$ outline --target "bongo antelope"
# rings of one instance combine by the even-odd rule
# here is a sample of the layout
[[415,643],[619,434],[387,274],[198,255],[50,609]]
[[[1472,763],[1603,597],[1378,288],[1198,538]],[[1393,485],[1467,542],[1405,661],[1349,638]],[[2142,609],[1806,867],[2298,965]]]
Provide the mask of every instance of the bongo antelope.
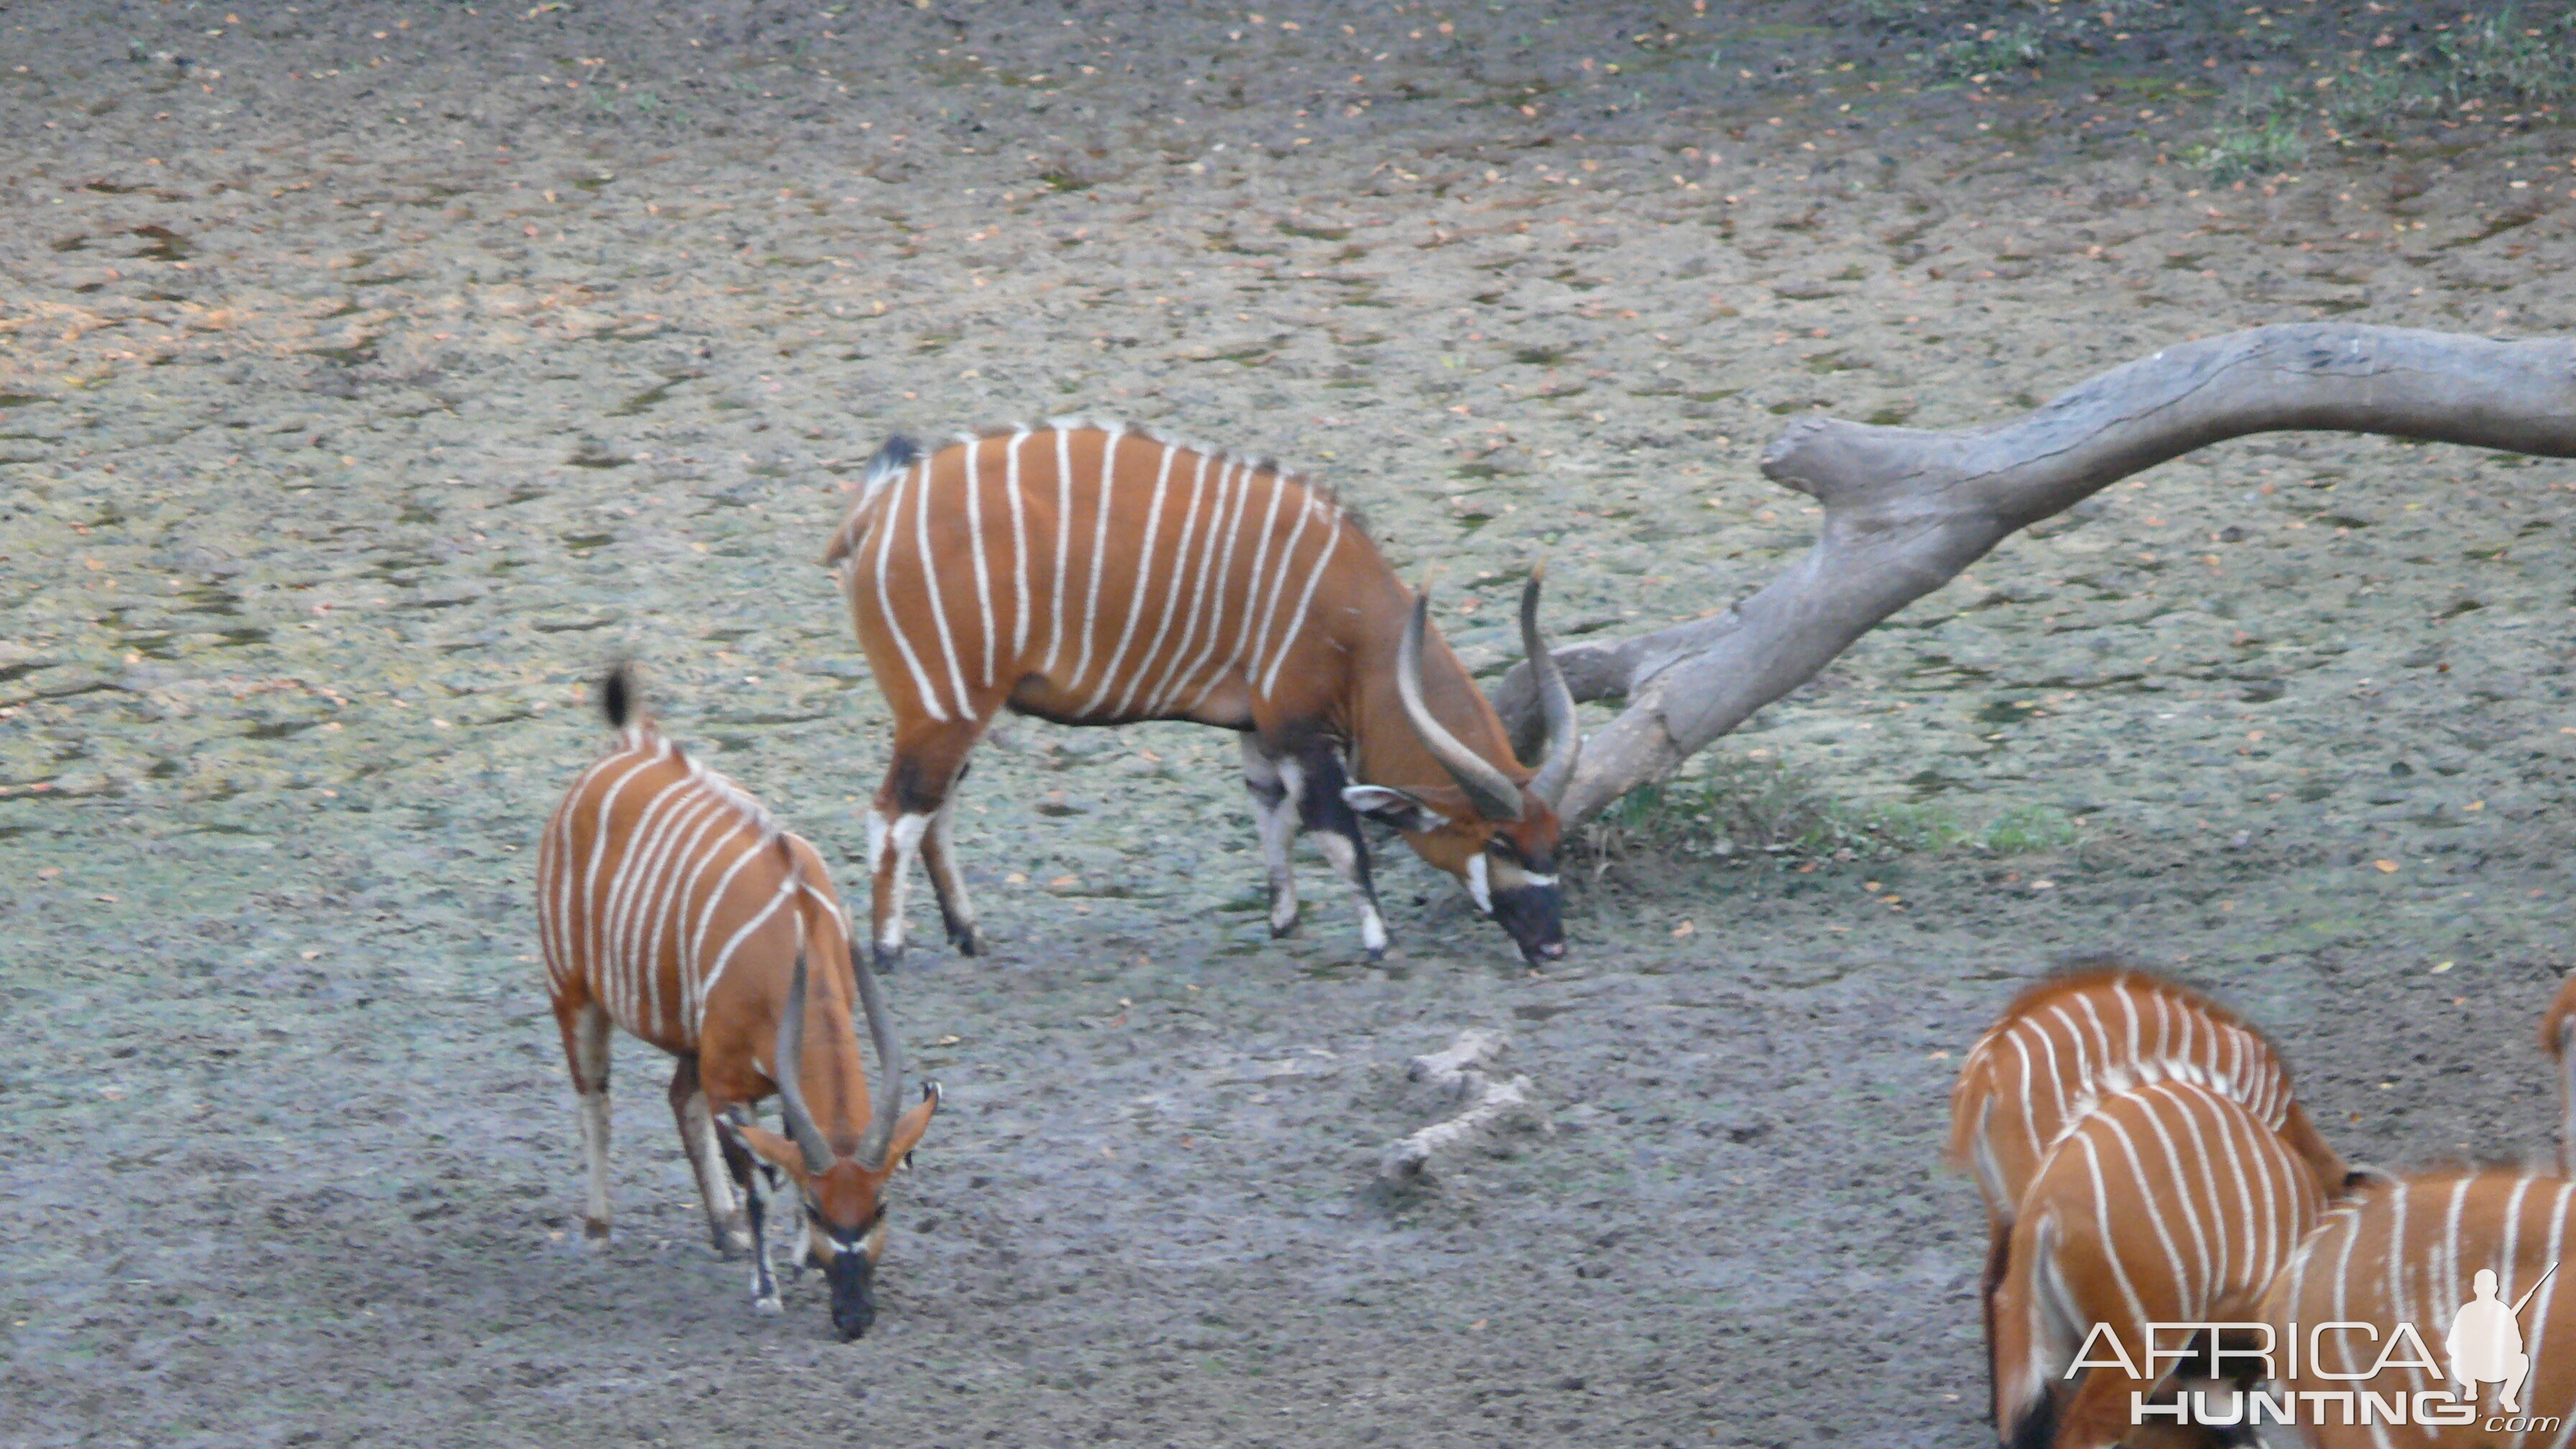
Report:
[[2308,1162],[2318,1183],[2339,1184],[2344,1165],[2292,1097],[2286,1071],[2271,1044],[2238,1015],[2188,987],[2110,960],[2087,960],[2026,988],[1970,1050],[1953,1090],[1949,1160],[1978,1182],[1989,1215],[1990,1249],[1984,1281],[1989,1340],[1995,1335],[1993,1296],[2006,1275],[2014,1222],[2024,1195],[2056,1143],[2111,1090],[2168,1079],[2190,1082],[2235,1100]]
[[2174,1355],[2186,1347],[2190,1331],[2149,1326],[2249,1320],[2269,1283],[2323,1212],[2328,1188],[2312,1164],[2254,1110],[2216,1086],[2168,1075],[2107,1088],[2050,1150],[2023,1196],[2010,1236],[2005,1273],[1990,1302],[1990,1340],[1999,1438],[2016,1449],[2097,1449],[2132,1438],[2132,1394],[2152,1394],[2173,1376]]
[[[872,976],[858,970],[842,914],[816,849],[780,826],[741,788],[686,755],[638,710],[632,679],[621,668],[604,681],[601,704],[617,739],[574,783],[546,826],[537,855],[538,916],[554,1013],[577,1094],[588,1177],[586,1237],[610,1236],[607,1173],[611,1023],[678,1058],[669,1094],[718,1252],[750,1250],[755,1307],[773,1313],[780,1307],[765,1238],[767,1181],[755,1181],[753,1154],[795,1183],[802,1199],[806,1261],[820,1263],[831,1284],[833,1322],[845,1339],[862,1335],[873,1319],[873,1266],[883,1247],[885,1181],[920,1139],[940,1100],[935,1082],[909,1112],[900,1112],[901,1051]],[[878,1057],[880,1094],[872,1097],[853,1023],[854,988]],[[755,1125],[754,1104],[776,1091],[786,1135]]]
[[2560,1148],[2562,1170],[2576,1176],[2576,972],[2571,974],[2543,1019],[2542,1044],[2560,1068],[2562,1116]]
[[[2565,1449],[2576,1444],[2576,1281],[2576,1176],[2541,1171],[2458,1168],[2396,1177],[2371,1176],[2302,1243],[2266,1296],[2258,1317],[2272,1325],[2276,1354],[2273,1393],[2350,1395],[2341,1403],[2301,1404],[2304,1441],[2321,1449],[2403,1446],[2490,1446],[2494,1449]],[[2485,1298],[2482,1344],[2462,1343],[2459,1323]],[[2461,1406],[2417,1398],[2448,1392]]]
[[904,944],[902,894],[912,855],[921,854],[952,943],[971,956],[981,945],[949,841],[950,808],[970,750],[1003,707],[1063,723],[1098,725],[1181,718],[1238,730],[1271,888],[1271,932],[1292,933],[1300,911],[1288,853],[1296,836],[1311,830],[1358,900],[1363,945],[1375,959],[1388,944],[1358,816],[1392,824],[1424,859],[1456,876],[1533,965],[1563,955],[1553,804],[1578,760],[1573,701],[1537,630],[1538,573],[1521,595],[1521,637],[1539,677],[1549,731],[1544,761],[1534,772],[1516,761],[1495,712],[1427,619],[1427,600],[1397,580],[1356,518],[1326,492],[1272,465],[1107,425],[1066,422],[960,441],[926,457],[902,437],[886,443],[822,561],[837,568],[860,641],[894,716],[894,757],[869,818],[873,941],[881,969],[892,966]]

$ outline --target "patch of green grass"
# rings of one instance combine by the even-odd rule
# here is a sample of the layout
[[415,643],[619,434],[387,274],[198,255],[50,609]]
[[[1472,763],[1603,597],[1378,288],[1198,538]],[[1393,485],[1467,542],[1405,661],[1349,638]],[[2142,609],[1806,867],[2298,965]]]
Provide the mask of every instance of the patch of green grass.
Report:
[[2314,116],[2335,141],[2391,135],[2404,120],[2496,107],[2536,107],[2576,101],[2576,14],[2509,6],[2483,18],[2472,16],[2434,34],[2421,49],[2374,51],[2341,71],[2296,89],[2282,87],[2240,98],[2213,125],[2207,142],[2188,153],[2218,181],[2275,173],[2305,161],[2308,142],[2302,123]]
[[2309,144],[2300,123],[2304,103],[2284,85],[2240,97],[2211,129],[2208,140],[2185,153],[2216,182],[2225,183],[2248,177],[2278,174],[2296,167],[2307,159]]
[[2431,49],[2443,85],[2454,102],[2475,98],[2490,98],[2522,104],[2544,104],[2576,97],[2576,14],[2562,13],[2547,21],[2513,6],[2492,17],[2467,21],[2436,38]]
[[2037,805],[2008,805],[1979,828],[1964,822],[1952,807],[1936,804],[1856,803],[1833,798],[1806,772],[1783,764],[1718,752],[1699,777],[1632,791],[1586,829],[1586,847],[1601,857],[1660,855],[1677,859],[1745,862],[1775,857],[1869,861],[1962,848],[1993,856],[2057,853],[2077,848],[2083,837],[2073,817],[2059,808]]
[[2006,27],[1990,27],[1969,38],[1938,45],[1934,53],[1938,68],[1952,76],[1981,78],[1992,73],[2020,68],[2036,68],[2044,61],[2048,47],[2042,34],[2036,26],[2025,22]]
[[2070,849],[2079,842],[2079,832],[2072,817],[2062,810],[2044,806],[2026,805],[2009,807],[1988,824],[1977,842],[1986,850],[1998,856],[2049,852]]
[[1902,25],[1924,23],[1945,8],[1933,0],[1860,0],[1858,8],[1862,18],[1869,23],[1880,25]]
[[2410,67],[2391,57],[2372,57],[2335,78],[2323,93],[2319,110],[2336,132],[2354,135],[2383,134],[2400,118],[2411,112],[2429,110],[2439,102],[2432,90]]
[[1759,855],[1824,856],[1871,859],[1944,848],[1966,837],[1948,811],[1932,806],[1897,804],[1857,805],[1829,797],[1806,773],[1777,763],[1718,753],[1699,778],[1632,791],[1591,826],[1592,843],[1606,855],[1650,851],[1690,858],[1722,858]]

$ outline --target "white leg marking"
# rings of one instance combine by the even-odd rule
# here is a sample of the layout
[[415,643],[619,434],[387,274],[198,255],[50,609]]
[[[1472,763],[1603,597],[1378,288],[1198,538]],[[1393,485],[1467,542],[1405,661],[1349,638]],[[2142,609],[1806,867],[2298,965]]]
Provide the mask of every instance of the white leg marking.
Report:
[[687,1153],[701,1192],[703,1205],[714,1233],[721,1238],[720,1251],[748,1246],[737,1237],[733,1220],[736,1209],[730,1176],[724,1165],[706,1095],[701,1089],[688,1097],[681,1111],[681,1128]]
[[755,1233],[751,1261],[751,1286],[755,1311],[762,1314],[776,1314],[783,1311],[778,1289],[772,1269],[770,1246],[776,1236],[774,1229],[778,1195],[768,1190],[763,1166],[755,1163],[750,1180],[750,1191],[759,1203],[758,1216],[762,1227]]
[[[905,895],[913,859],[932,818],[929,814],[908,811],[897,818],[887,833],[887,844],[893,852],[892,877],[888,916],[879,931],[877,946],[888,951],[900,950],[905,942],[904,910]],[[877,852],[872,838],[872,854]]]
[[1382,917],[1360,877],[1358,848],[1349,838],[1331,830],[1317,832],[1315,838],[1322,853],[1352,891],[1361,916],[1361,930],[1364,947],[1373,954],[1383,951],[1389,943],[1388,932]]
[[1267,920],[1274,934],[1288,929],[1298,918],[1299,907],[1290,855],[1297,831],[1304,778],[1292,761],[1271,758],[1249,735],[1238,736],[1247,786],[1276,788],[1282,793],[1274,805],[1255,793],[1256,824],[1273,898]]
[[606,1090],[582,1094],[580,1101],[580,1120],[587,1170],[587,1213],[591,1235],[604,1237],[610,1220],[608,1189],[608,1154],[610,1127],[610,1105]]
[[610,1061],[609,1016],[603,1007],[594,1001],[575,1013],[573,1037],[575,1078],[579,1094],[579,1118],[587,1172],[587,1208],[586,1237],[606,1238],[612,1218],[608,1194],[608,1158],[610,1139],[610,1106],[607,1090]]

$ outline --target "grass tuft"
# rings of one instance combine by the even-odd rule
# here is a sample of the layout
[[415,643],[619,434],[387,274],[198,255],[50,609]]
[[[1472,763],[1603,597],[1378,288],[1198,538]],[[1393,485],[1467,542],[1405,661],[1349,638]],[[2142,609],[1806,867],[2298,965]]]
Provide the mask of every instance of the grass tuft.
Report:
[[1780,857],[1790,860],[1881,861],[1905,855],[1960,849],[2001,856],[2068,851],[2082,843],[2074,818],[2053,806],[2010,805],[1980,827],[1972,827],[1943,805],[1886,802],[1859,804],[1833,798],[1806,772],[1778,763],[1715,752],[1700,777],[1632,791],[1586,829],[1585,846],[1603,861],[1658,855],[1673,860],[1746,864]]
[[2041,66],[2046,56],[2047,45],[2039,29],[2026,22],[2007,27],[1988,28],[1969,39],[1946,43],[1935,48],[1935,57],[1939,68],[1951,76],[1981,78],[1996,72]]

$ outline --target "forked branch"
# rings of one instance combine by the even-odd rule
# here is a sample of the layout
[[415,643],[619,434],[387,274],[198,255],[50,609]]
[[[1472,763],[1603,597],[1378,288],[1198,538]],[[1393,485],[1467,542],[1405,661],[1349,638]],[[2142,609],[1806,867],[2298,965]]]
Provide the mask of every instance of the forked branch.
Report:
[[[1720,614],[1628,639],[1570,647],[1553,653],[1577,699],[1626,698],[1626,711],[1589,741],[1557,810],[1569,824],[1589,820],[1630,790],[1669,777],[1687,758],[1813,676],[1866,631],[1969,567],[2011,534],[2060,512],[2123,477],[2215,442],[2258,432],[2299,429],[2376,433],[2548,456],[2576,456],[2576,340],[2499,341],[2459,334],[2335,323],[2269,326],[2175,346],[2094,377],[2011,424],[1941,432],[1809,418],[1792,423],[1764,454],[1764,475],[1823,504],[1823,525],[1815,547],[1777,579]],[[1504,679],[1495,701],[1518,741],[1534,738],[1539,710],[1525,663]]]

